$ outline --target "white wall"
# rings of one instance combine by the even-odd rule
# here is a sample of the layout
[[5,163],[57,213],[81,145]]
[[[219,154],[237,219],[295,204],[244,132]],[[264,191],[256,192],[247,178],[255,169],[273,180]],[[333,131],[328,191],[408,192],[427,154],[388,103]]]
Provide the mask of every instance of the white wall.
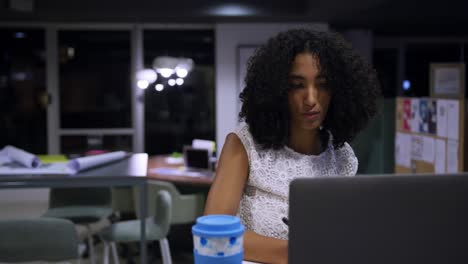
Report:
[[215,64],[216,74],[215,78],[216,96],[216,132],[217,154],[219,156],[227,134],[235,129],[238,123],[238,110],[237,71],[237,47],[240,45],[256,45],[264,43],[269,38],[282,31],[294,28],[310,28],[324,31],[328,29],[328,24],[324,23],[308,23],[304,24],[292,23],[268,23],[266,24],[246,23],[240,24],[217,24],[215,28],[216,45],[216,60]]

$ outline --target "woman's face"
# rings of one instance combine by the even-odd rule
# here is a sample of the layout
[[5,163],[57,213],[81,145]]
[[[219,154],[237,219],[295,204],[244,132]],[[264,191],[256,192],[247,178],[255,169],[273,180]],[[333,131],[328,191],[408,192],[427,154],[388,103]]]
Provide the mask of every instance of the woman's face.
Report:
[[305,52],[297,54],[293,62],[289,77],[289,83],[290,89],[288,93],[288,100],[292,129],[313,130],[318,129],[326,117],[331,98],[331,93],[327,87],[326,80],[320,73],[320,67],[318,58],[310,53]]

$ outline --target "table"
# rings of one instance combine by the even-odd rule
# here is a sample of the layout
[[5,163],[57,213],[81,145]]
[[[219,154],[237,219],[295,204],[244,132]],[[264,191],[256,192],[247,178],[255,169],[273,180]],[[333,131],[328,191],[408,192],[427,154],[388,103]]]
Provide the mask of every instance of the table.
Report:
[[213,181],[213,177],[208,177],[204,176],[200,177],[196,177],[180,175],[173,175],[157,173],[152,172],[151,169],[163,167],[179,167],[179,165],[168,164],[165,159],[169,156],[165,155],[156,155],[158,156],[153,156],[149,158],[148,163],[148,170],[147,175],[148,179],[151,179],[171,182],[177,184],[183,184],[205,186],[210,186]]
[[147,180],[146,176],[147,172],[148,155],[144,153],[137,154],[133,154],[127,158],[110,164],[92,169],[73,175],[41,175],[37,174],[23,175],[0,175],[0,188],[14,188],[61,187],[104,187],[127,186],[138,186],[140,190],[140,198],[141,242],[140,240],[141,264],[147,264],[146,233],[147,201]]

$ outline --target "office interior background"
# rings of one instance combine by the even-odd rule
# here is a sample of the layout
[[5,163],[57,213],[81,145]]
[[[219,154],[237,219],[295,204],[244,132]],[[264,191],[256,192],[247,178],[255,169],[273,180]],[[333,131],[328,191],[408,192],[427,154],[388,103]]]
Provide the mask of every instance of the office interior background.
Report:
[[[78,155],[92,149],[121,150],[159,155],[179,152],[195,138],[216,140],[218,154],[222,146],[226,135],[236,127],[238,121],[240,81],[239,53],[244,49],[254,48],[276,33],[291,28],[302,27],[339,31],[376,67],[383,92],[383,99],[378,117],[352,143],[359,160],[359,174],[394,173],[395,101],[396,96],[420,97],[429,95],[429,63],[468,63],[468,2],[460,0],[437,1],[359,0],[355,1],[333,0],[321,1],[313,0],[267,1],[247,0],[225,1],[203,0],[152,1],[146,0],[129,1],[93,0],[68,1],[46,0],[0,0],[0,147],[9,144],[36,154],[55,154]],[[145,89],[139,88],[135,75],[138,70],[152,67],[154,59],[160,56],[191,58],[195,64],[181,84],[171,85],[162,77]],[[35,214],[41,211],[47,199],[46,190],[36,189],[18,195],[18,191],[1,191],[3,201],[16,204],[23,203],[31,210],[0,212],[2,218]]]

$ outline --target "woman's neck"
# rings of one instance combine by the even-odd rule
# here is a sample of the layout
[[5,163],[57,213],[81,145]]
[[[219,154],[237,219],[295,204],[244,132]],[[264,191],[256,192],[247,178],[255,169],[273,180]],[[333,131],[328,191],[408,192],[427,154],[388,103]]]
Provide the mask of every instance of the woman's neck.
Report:
[[309,155],[316,155],[320,154],[322,149],[322,145],[320,135],[320,130],[318,129],[312,131],[310,130],[301,130],[303,129],[297,130],[291,129],[291,133],[288,145],[290,148],[299,153]]

